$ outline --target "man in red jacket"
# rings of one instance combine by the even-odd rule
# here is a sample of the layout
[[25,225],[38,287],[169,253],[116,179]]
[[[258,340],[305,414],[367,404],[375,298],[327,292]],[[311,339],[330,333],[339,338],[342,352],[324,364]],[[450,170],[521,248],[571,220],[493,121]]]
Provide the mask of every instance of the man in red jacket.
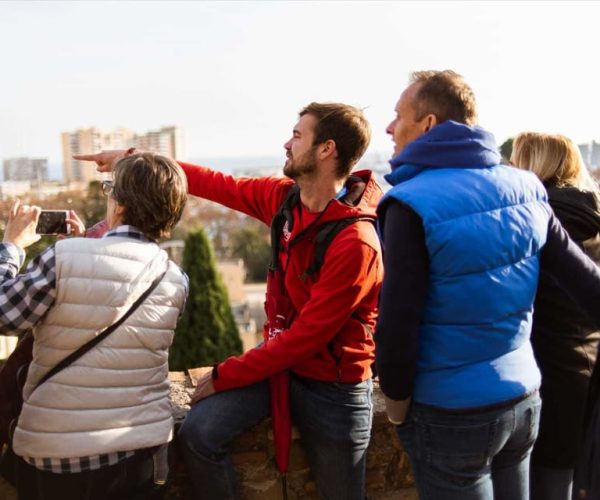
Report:
[[[370,138],[369,125],[361,111],[351,106],[333,103],[312,103],[303,109],[290,139],[285,145],[287,159],[283,171],[286,178],[236,178],[199,166],[180,163],[187,175],[190,194],[206,198],[247,214],[270,225],[291,188],[299,187],[299,199],[292,207],[279,238],[278,269],[288,303],[285,320],[278,330],[273,323],[266,343],[241,355],[227,358],[198,382],[191,410],[179,433],[187,467],[197,498],[223,499],[236,497],[235,475],[228,454],[228,445],[234,437],[270,414],[269,378],[290,370],[289,394],[292,420],[298,428],[320,496],[330,499],[361,499],[365,497],[364,470],[372,417],[371,365],[374,358],[373,333],[383,272],[380,246],[373,222],[381,192],[370,171],[349,172],[367,149]],[[360,218],[340,231],[329,245],[319,271],[311,275],[309,268],[313,262],[316,236],[324,225],[347,218]],[[107,170],[114,159],[110,152],[80,158],[97,161],[100,170]]]

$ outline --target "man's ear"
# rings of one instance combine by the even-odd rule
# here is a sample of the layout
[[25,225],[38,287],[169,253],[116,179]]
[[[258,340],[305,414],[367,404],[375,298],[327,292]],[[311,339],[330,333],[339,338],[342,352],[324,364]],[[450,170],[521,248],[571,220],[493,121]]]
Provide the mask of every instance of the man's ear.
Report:
[[335,141],[330,139],[319,145],[318,150],[318,156],[320,160],[324,160],[331,157],[332,158],[337,159],[337,149]]
[[438,119],[436,115],[434,114],[428,114],[424,119],[424,133],[429,131],[430,130],[435,126],[438,124]]

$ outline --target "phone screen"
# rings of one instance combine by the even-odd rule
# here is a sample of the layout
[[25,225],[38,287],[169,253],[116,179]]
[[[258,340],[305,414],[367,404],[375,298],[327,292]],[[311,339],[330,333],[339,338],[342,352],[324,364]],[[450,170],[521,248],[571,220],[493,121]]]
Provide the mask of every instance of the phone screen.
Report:
[[38,222],[36,229],[36,233],[41,234],[68,234],[68,226],[66,222],[67,214],[67,210],[42,210]]

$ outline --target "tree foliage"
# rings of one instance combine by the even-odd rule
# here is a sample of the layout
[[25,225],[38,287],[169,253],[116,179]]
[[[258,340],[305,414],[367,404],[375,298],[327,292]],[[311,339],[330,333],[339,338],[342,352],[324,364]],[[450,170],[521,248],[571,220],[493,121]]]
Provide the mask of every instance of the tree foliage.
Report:
[[230,305],[226,289],[217,271],[213,252],[204,230],[189,232],[185,245],[182,266],[189,278],[189,294],[185,310],[179,321],[173,345],[170,350],[169,362],[171,370],[183,370],[193,367],[209,365],[220,361],[230,355],[241,353],[242,345]]
[[173,234],[173,239],[184,237],[190,232],[196,231],[200,226],[205,230],[212,244],[213,250],[217,258],[230,258],[231,236],[240,226],[244,226],[249,218],[243,214],[204,199],[196,198],[191,196],[188,199],[182,218]]
[[84,220],[86,227],[90,227],[106,217],[106,210],[107,200],[106,196],[102,193],[100,181],[92,181],[89,183],[87,197],[83,199],[81,211],[78,215]]
[[512,137],[507,139],[507,140],[503,142],[499,149],[501,155],[504,163],[508,164],[510,160],[512,153],[514,137],[513,139]]
[[233,257],[241,258],[244,262],[247,270],[248,281],[253,282],[266,282],[267,270],[271,257],[271,250],[268,231],[265,226],[250,225],[237,230],[232,236],[232,244],[231,253]]
[[[63,192],[48,198],[41,198],[37,196],[35,191],[19,197],[22,203],[39,206],[45,209],[55,209],[74,210],[82,219],[88,228],[106,217],[106,198],[101,191],[101,186],[99,181],[90,182],[86,196],[76,192]],[[50,245],[56,242],[56,236],[43,236],[40,240],[30,246],[26,249],[26,261],[21,269],[24,270],[30,261],[38,255]],[[0,201],[0,212],[2,215],[0,222],[0,239],[3,235],[3,231],[7,220],[10,207],[13,202],[12,198]]]

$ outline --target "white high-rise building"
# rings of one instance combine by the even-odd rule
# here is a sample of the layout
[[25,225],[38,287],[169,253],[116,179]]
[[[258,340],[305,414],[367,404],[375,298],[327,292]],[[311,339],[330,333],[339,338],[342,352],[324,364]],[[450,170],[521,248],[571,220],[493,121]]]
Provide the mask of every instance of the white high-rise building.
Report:
[[63,179],[66,184],[77,183],[81,183],[86,186],[90,181],[98,179],[96,169],[94,163],[78,161],[72,158],[73,155],[82,154],[100,151],[103,147],[102,132],[96,128],[90,128],[86,129],[81,129],[71,132],[62,132],[62,139],[63,161]]
[[134,141],[134,146],[139,149],[145,151],[151,151],[173,159],[184,159],[183,142],[180,129],[173,126],[168,126],[155,131],[150,131],[144,134],[136,135]]
[[105,132],[95,127],[62,133],[63,157],[63,178],[66,183],[80,183],[85,186],[91,181],[100,179],[101,175],[97,173],[95,164],[72,159],[72,155],[97,152],[112,149],[125,149],[131,147],[135,147],[141,150],[154,152],[172,158],[183,159],[183,143],[180,130],[175,125],[142,134],[137,134],[129,129],[119,128],[109,132]]
[[3,175],[4,181],[27,181],[33,184],[39,184],[47,180],[48,176],[48,162],[46,158],[38,158],[21,157],[15,158],[3,159]]
[[600,143],[595,141],[591,141],[591,143],[582,144],[578,145],[583,159],[586,165],[592,170],[596,169],[600,167]]

